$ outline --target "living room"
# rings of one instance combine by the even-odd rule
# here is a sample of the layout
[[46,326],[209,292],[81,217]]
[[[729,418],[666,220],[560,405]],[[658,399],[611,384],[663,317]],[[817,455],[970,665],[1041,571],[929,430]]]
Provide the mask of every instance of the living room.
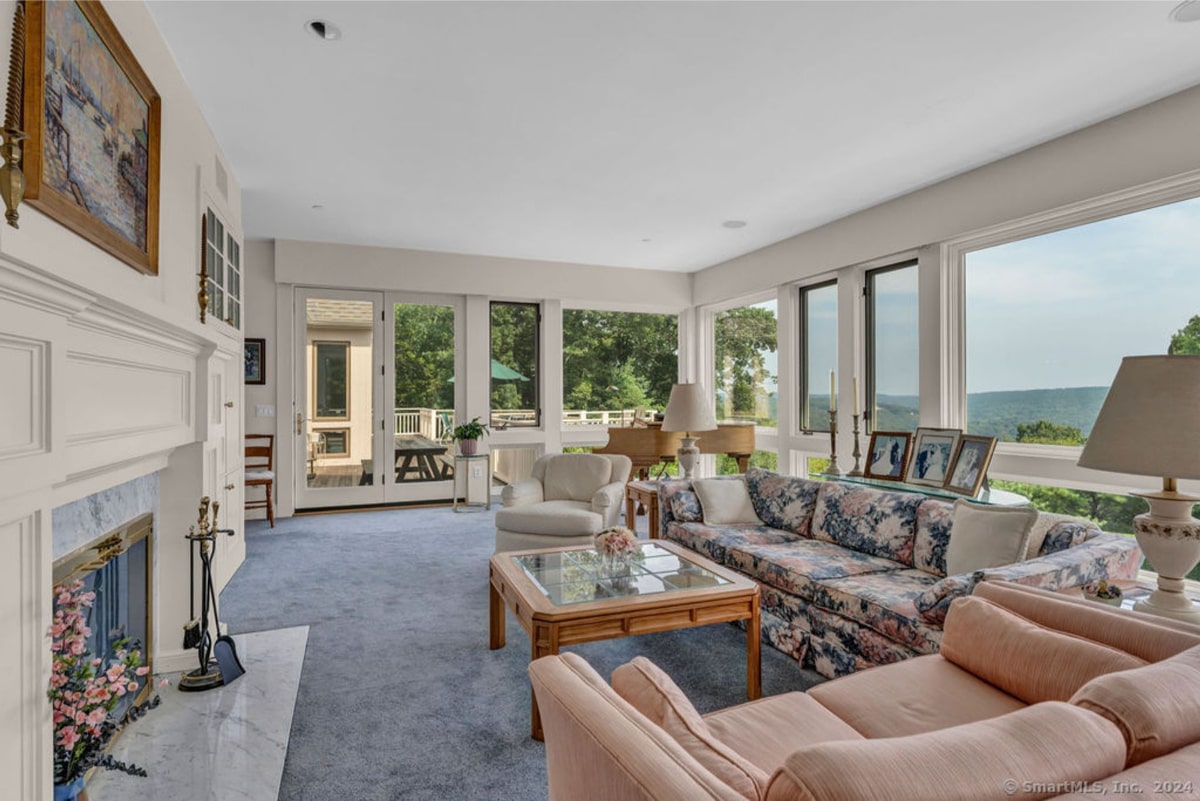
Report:
[[[302,508],[442,500],[446,489],[421,482],[357,483],[334,496],[309,493],[308,434],[295,405],[308,386],[296,305],[308,298],[368,303],[381,312],[405,304],[447,305],[454,316],[453,420],[493,419],[493,303],[534,304],[539,315],[535,424],[492,429],[484,448],[537,455],[604,444],[604,428],[555,424],[572,411],[564,390],[564,319],[580,309],[672,315],[678,319],[677,377],[715,387],[715,321],[729,310],[766,305],[777,318],[774,418],[756,427],[755,449],[774,455],[779,471],[802,477],[831,451],[828,422],[812,412],[836,395],[841,410],[835,448],[844,470],[851,466],[853,403],[873,408],[890,396],[918,397],[915,424],[970,429],[967,408],[978,391],[978,351],[1010,338],[1003,307],[982,305],[978,286],[1023,302],[1037,281],[1061,320],[1049,336],[1068,354],[1080,352],[1090,330],[1110,342],[1148,319],[1159,328],[1100,362],[1106,375],[1047,385],[1059,364],[1038,372],[1021,388],[1107,386],[1122,356],[1161,352],[1197,311],[1186,258],[1179,272],[1143,270],[1149,292],[1121,318],[1122,286],[1104,293],[1066,269],[994,267],[986,260],[1007,245],[1114,219],[1159,210],[1152,236],[1174,254],[1195,254],[1195,199],[1199,194],[1200,24],[1171,21],[1177,3],[1091,4],[1095,34],[1067,9],[1020,12],[980,6],[998,41],[1025,43],[1023,13],[1046,13],[1037,41],[991,69],[970,59],[972,18],[932,21],[927,7],[904,3],[866,21],[880,46],[900,34],[877,58],[945,49],[926,69],[936,72],[959,60],[965,77],[943,84],[912,74],[935,88],[891,107],[885,69],[845,74],[848,94],[864,81],[878,85],[857,107],[812,106],[860,131],[841,148],[824,134],[802,147],[805,112],[775,108],[821,99],[807,94],[776,104],[779,75],[825,74],[767,32],[804,30],[814,59],[831,51],[813,13],[848,26],[855,14],[791,3],[738,22],[734,3],[709,20],[649,4],[587,4],[575,19],[556,3],[542,20],[526,7],[416,4],[412,38],[437,43],[435,32],[462,29],[461,49],[484,53],[491,29],[512,38],[504,53],[491,53],[497,80],[552,71],[516,57],[553,32],[561,59],[596,35],[562,81],[580,81],[566,120],[590,102],[602,105],[548,142],[517,126],[493,84],[446,109],[429,100],[424,147],[448,130],[487,131],[557,155],[527,171],[540,187],[572,184],[575,206],[534,187],[517,203],[518,176],[483,162],[481,137],[454,141],[426,173],[380,182],[323,154],[353,149],[366,124],[308,104],[331,93],[279,92],[310,124],[291,124],[291,137],[242,132],[258,124],[218,101],[223,82],[236,108],[267,102],[263,87],[196,60],[215,39],[247,59],[221,68],[257,75],[256,52],[273,47],[335,76],[346,47],[367,36],[373,11],[371,5],[250,4],[236,24],[200,4],[108,3],[104,8],[162,101],[156,267],[137,267],[81,235],[36,201],[20,205],[20,227],[0,229],[0,352],[14,380],[3,392],[7,435],[0,439],[0,528],[10,549],[0,623],[20,655],[4,668],[3,796],[51,798],[51,722],[45,695],[54,562],[147,512],[154,514],[153,656],[156,673],[190,669],[196,655],[177,634],[189,620],[189,530],[202,495],[221,500],[220,523],[238,531],[219,545],[215,579],[219,590],[247,574],[247,538],[273,536],[258,512],[242,526],[242,435],[275,436],[275,516],[284,523]],[[592,78],[604,53],[649,47],[632,29],[661,46],[677,22],[695,34],[693,48],[715,36],[734,55],[736,35],[761,37],[760,59],[739,72],[736,56],[708,65],[702,87],[671,72],[651,89],[678,100],[674,124],[658,121],[652,105],[622,106]],[[993,479],[1118,495],[1158,488],[1157,478],[1079,468],[1079,446],[1010,441],[1000,443],[989,467]],[[903,347],[874,352],[862,290],[887,274],[902,275],[921,310]],[[211,210],[235,247],[240,292],[205,322],[196,295],[207,262],[202,244],[216,229]],[[286,150],[288,138],[305,140],[304,191],[264,175],[265,150]],[[423,210],[392,205],[371,233],[363,209],[417,188],[445,213],[436,229]],[[264,340],[263,382],[242,386],[244,338]],[[819,301],[833,307],[832,337],[814,338],[804,304]],[[493,182],[473,191],[503,225],[454,196],[473,170]],[[679,224],[651,212],[684,194],[704,198]],[[712,124],[710,109],[724,103],[764,140]],[[674,139],[685,156],[675,170],[649,170],[637,147],[668,163]],[[342,40],[320,41],[304,24],[317,16],[341,26]],[[558,83],[523,99],[532,115],[551,97],[572,98]],[[633,93],[640,67],[596,73]],[[876,363],[902,361],[910,385],[888,384]],[[771,92],[744,91],[750,69],[771,70]],[[665,49],[654,70],[700,56]],[[969,322],[992,319],[985,340],[964,338]],[[409,215],[428,230],[388,239]],[[602,179],[620,167],[627,183],[615,191]],[[607,216],[622,204],[609,191],[628,194],[629,215]],[[716,473],[716,461],[705,455],[700,473]],[[0,17],[10,24],[16,4],[5,2]],[[481,56],[468,73],[488,74]],[[571,182],[554,170],[580,169]],[[481,617],[478,659],[486,655]],[[996,361],[1034,363],[1024,355]]]

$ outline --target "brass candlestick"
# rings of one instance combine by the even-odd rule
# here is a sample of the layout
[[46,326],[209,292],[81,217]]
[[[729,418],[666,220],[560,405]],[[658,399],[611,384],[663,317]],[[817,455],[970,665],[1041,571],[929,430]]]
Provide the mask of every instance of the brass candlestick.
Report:
[[830,433],[830,462],[826,472],[827,475],[839,477],[843,475],[837,463],[837,433],[836,410],[829,411],[830,423],[829,427]]
[[854,460],[854,465],[851,471],[847,475],[851,477],[860,477],[864,474],[860,464],[861,454],[859,437],[860,431],[859,423],[860,419],[860,415],[856,413],[852,415],[853,423],[853,449],[852,453]]
[[6,207],[5,218],[10,227],[19,228],[19,216],[18,207],[24,198],[26,180],[21,169],[22,149],[21,143],[28,135],[20,129],[23,107],[25,18],[23,4],[18,3],[14,15],[13,29],[4,124],[0,134],[0,195]]

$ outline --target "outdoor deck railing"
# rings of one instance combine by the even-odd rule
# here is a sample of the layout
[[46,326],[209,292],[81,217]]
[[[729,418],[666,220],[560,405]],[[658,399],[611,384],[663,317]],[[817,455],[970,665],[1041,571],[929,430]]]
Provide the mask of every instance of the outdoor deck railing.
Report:
[[[437,441],[448,439],[455,424],[453,409],[436,409],[416,407],[394,409],[396,433],[420,435]],[[639,410],[635,409],[613,410],[563,410],[562,426],[617,426],[630,424]],[[492,411],[492,420],[518,426],[532,424],[536,419],[536,411],[521,409],[498,409]],[[643,415],[653,414],[653,410],[640,410]]]

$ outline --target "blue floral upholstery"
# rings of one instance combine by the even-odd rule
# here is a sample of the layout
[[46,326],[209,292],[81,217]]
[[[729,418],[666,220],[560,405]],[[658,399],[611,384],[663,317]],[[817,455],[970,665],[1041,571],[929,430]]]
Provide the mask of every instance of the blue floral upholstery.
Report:
[[811,524],[816,504],[818,492],[823,482],[783,475],[757,467],[751,467],[746,471],[745,480],[756,514],[765,524],[774,528],[790,531],[806,537],[810,536]]
[[921,503],[917,510],[913,560],[913,566],[938,576],[946,576],[945,556],[950,537],[953,520],[953,503],[935,499],[929,499]]
[[916,510],[926,497],[913,493],[883,491],[863,486],[834,482],[824,482],[819,490],[812,531],[814,538],[832,542],[855,551],[894,560],[906,566],[913,566]]
[[765,642],[829,678],[939,650],[945,613],[953,599],[970,594],[980,580],[1009,580],[1049,590],[1075,586],[1100,579],[1136,577],[1142,554],[1133,539],[1100,532],[1092,524],[1076,519],[1055,522],[1048,531],[1039,556],[1021,563],[945,577],[945,554],[953,524],[953,504],[919,495],[830,482],[814,483],[755,468],[745,478],[756,511],[767,526],[709,526],[699,522],[700,508],[688,481],[669,481],[660,486],[661,534],[756,580],[761,584],[762,632]]

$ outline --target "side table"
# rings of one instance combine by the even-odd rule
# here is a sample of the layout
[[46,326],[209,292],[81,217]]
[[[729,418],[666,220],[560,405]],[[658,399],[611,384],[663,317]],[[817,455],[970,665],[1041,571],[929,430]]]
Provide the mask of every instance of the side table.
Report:
[[626,526],[631,529],[636,530],[636,511],[639,503],[645,508],[648,519],[648,535],[650,539],[659,539],[658,486],[658,482],[646,480],[635,480],[627,483],[625,488],[626,506]]
[[457,452],[454,456],[454,471],[455,487],[453,503],[453,511],[458,512],[479,511],[490,510],[492,477],[490,453],[461,454]]

